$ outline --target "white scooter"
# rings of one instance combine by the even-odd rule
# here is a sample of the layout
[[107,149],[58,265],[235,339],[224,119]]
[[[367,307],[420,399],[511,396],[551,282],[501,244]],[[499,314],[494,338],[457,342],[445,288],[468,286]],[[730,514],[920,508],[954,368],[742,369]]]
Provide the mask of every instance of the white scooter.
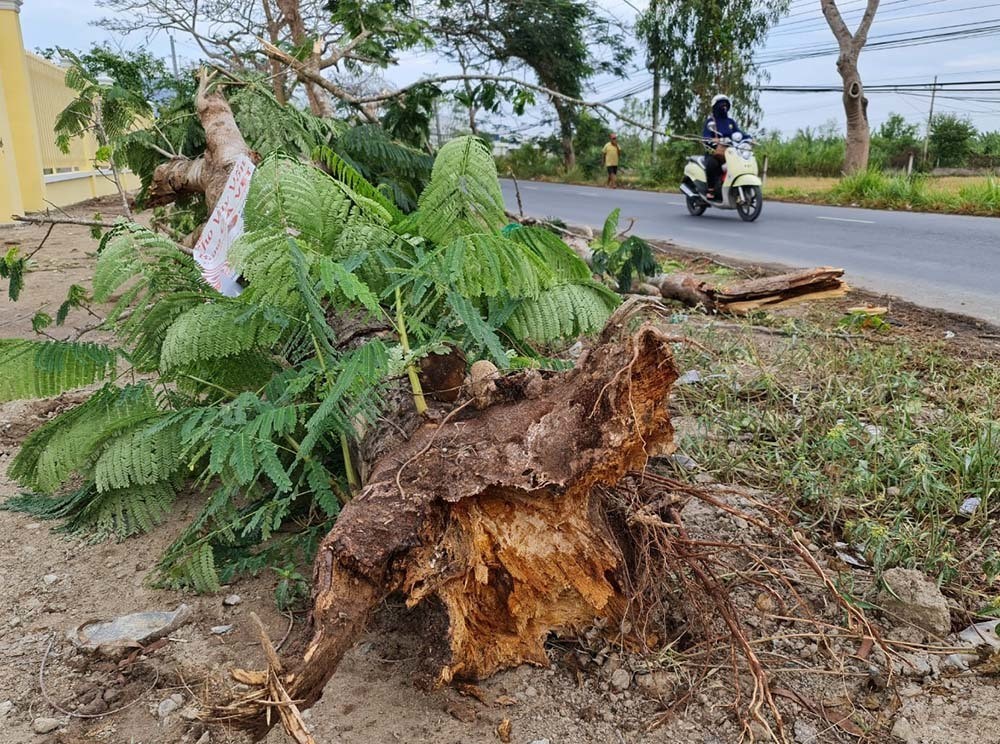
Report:
[[707,189],[707,179],[704,160],[707,156],[688,157],[680,189],[686,198],[687,209],[691,215],[700,216],[710,207],[727,210],[735,209],[743,221],[752,222],[760,215],[763,203],[762,182],[758,175],[758,165],[752,149],[752,142],[736,131],[731,138],[722,141],[726,147],[721,194],[716,200],[710,200],[706,197]]

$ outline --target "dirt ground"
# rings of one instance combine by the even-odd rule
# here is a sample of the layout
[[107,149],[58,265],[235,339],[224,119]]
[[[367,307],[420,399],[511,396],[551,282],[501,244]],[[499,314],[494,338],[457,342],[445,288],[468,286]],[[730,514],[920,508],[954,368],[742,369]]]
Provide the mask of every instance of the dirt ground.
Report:
[[[263,658],[250,613],[257,613],[275,642],[287,635],[285,653],[301,648],[309,635],[303,616],[282,616],[273,603],[276,575],[240,580],[216,596],[203,597],[150,588],[145,581],[159,554],[193,514],[199,497],[195,493],[179,501],[170,521],[149,536],[120,543],[93,544],[53,532],[51,526],[21,514],[0,511],[0,723],[0,744],[31,742],[151,744],[242,742],[239,735],[195,721],[196,703],[210,697],[228,667],[263,668]],[[741,738],[732,703],[732,669],[717,667],[688,696],[685,681],[696,673],[675,663],[678,657],[667,649],[654,664],[596,641],[552,640],[550,669],[524,667],[497,675],[474,690],[483,699],[433,685],[442,639],[440,619],[432,608],[412,610],[387,602],[360,643],[345,657],[318,704],[305,717],[318,743],[486,744],[501,741],[496,728],[508,718],[515,744],[634,743],[729,744]],[[829,720],[850,713],[868,729],[862,741],[920,744],[1000,744],[1000,700],[997,678],[946,664],[947,646],[934,653],[898,645],[897,674],[887,685],[878,649],[864,660],[855,658],[860,638],[834,638],[829,645],[813,632],[805,633],[760,602],[760,591],[748,584],[733,597],[743,617],[753,617],[756,642],[782,670],[775,673],[775,688],[794,690],[801,700],[780,699],[789,740],[802,744],[860,740]],[[32,313],[41,308],[53,315],[70,283],[87,284],[95,245],[86,228],[60,226],[50,236],[18,304],[0,296],[0,337],[30,336]],[[106,661],[76,650],[65,634],[85,621],[145,610],[171,610],[183,602],[192,607],[192,618],[149,655]],[[64,396],[51,401],[17,402],[0,405],[0,500],[17,494],[17,487],[4,476],[23,436],[74,400]],[[907,333],[943,335],[949,331],[958,351],[979,356],[1000,350],[989,330],[973,322],[942,318],[896,302],[892,311]],[[747,524],[694,500],[682,512],[693,536],[717,540],[750,541],[761,538]],[[794,585],[819,618],[838,624],[843,613],[814,578]],[[32,249],[46,232],[42,227],[0,228],[0,240]],[[70,338],[90,322],[82,313],[52,335]],[[113,214],[113,205],[106,203],[71,209],[75,215]],[[743,509],[749,502],[744,494],[719,491],[716,497]],[[40,717],[56,719],[56,729],[40,735],[32,729]],[[834,556],[822,547],[810,546],[820,564],[834,566]],[[652,729],[666,706],[675,708],[671,719]],[[232,624],[232,632],[216,636],[212,627]],[[225,607],[223,598],[235,592],[242,601]],[[280,731],[271,731],[267,744],[285,741]],[[864,584],[865,572],[853,572],[853,581]],[[869,299],[861,296],[845,299],[844,306]],[[53,703],[76,715],[72,718],[54,709]],[[908,638],[889,629],[889,638]]]

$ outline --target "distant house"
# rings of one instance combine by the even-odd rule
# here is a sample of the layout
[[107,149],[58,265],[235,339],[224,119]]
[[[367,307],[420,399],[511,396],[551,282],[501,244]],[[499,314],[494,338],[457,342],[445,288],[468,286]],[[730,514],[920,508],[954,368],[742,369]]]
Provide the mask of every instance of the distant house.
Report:
[[492,154],[496,157],[502,157],[507,155],[512,151],[517,149],[522,145],[522,141],[519,137],[512,135],[503,136],[499,135],[484,134],[485,137],[489,137],[492,141]]

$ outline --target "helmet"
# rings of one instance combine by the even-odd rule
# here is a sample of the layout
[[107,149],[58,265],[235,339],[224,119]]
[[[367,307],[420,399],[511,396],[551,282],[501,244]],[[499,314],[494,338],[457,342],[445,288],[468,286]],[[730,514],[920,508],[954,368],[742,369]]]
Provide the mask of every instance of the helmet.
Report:
[[724,94],[719,94],[714,96],[711,102],[713,109],[718,102],[724,101],[731,106],[731,102],[728,96]]

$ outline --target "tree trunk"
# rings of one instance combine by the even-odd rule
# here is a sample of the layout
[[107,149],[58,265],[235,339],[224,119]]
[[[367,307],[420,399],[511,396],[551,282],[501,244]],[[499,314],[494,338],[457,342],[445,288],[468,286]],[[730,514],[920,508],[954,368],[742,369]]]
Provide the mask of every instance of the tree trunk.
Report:
[[[293,45],[300,48],[310,44],[310,39],[301,14],[299,0],[275,0],[278,7],[291,33]],[[322,117],[331,117],[334,112],[328,95],[319,86],[307,79],[303,79],[303,84],[305,88],[311,111],[314,115]],[[306,69],[318,74],[320,70],[320,52],[313,48],[309,53],[304,62]]]
[[[481,678],[522,663],[549,664],[543,643],[550,632],[579,633],[600,617],[614,623],[624,617],[628,604],[623,592],[624,552],[619,535],[611,526],[606,492],[631,471],[642,470],[648,457],[672,449],[673,430],[668,411],[669,392],[677,376],[668,335],[648,323],[629,334],[629,322],[645,305],[633,301],[615,313],[598,344],[582,357],[576,369],[544,379],[532,371],[492,381],[496,404],[457,420],[423,425],[408,442],[379,460],[364,491],[347,505],[317,554],[314,572],[313,636],[298,667],[280,677],[280,688],[303,709],[313,705],[376,606],[390,592],[401,591],[410,607],[435,597],[448,612],[450,657],[440,671],[440,681]],[[270,726],[258,692],[213,711],[218,720],[249,727],[261,736]],[[262,686],[274,684],[273,669],[267,673],[236,671],[236,679]]]
[[554,105],[559,119],[560,127],[560,132],[563,154],[563,164],[566,171],[572,170],[576,164],[575,150],[573,141],[575,117],[573,108],[567,103],[563,101],[555,100]]
[[856,61],[843,59],[838,62],[838,69],[843,81],[844,90],[842,98],[846,116],[846,146],[844,171],[849,174],[865,170],[868,166],[870,147],[870,131],[867,110],[868,101],[864,94],[863,86],[857,68]]
[[659,65],[655,64],[653,71],[652,110],[652,127],[653,131],[651,135],[651,152],[655,160],[658,141],[658,134],[660,123],[660,107],[661,71]]
[[196,99],[196,109],[206,137],[206,149],[204,155],[196,159],[176,158],[158,166],[154,172],[147,198],[147,205],[152,207],[167,204],[186,194],[204,193],[209,213],[213,210],[226,185],[231,169],[241,156],[257,159],[246,143],[235,121],[231,108],[220,91],[208,92],[208,77],[203,69]]
[[[278,103],[284,106],[287,102],[287,91],[285,85],[287,74],[287,69],[279,60],[269,57],[268,60],[271,73],[272,90]],[[281,42],[279,32],[280,24],[275,18],[272,10],[270,0],[262,0],[268,36],[271,43],[276,46]]]
[[840,13],[835,0],[821,0],[821,9],[838,43],[840,52],[836,66],[843,82],[843,101],[846,117],[846,146],[844,171],[849,174],[864,170],[868,167],[870,143],[870,132],[867,114],[867,102],[858,69],[858,61],[879,4],[879,0],[867,0],[865,11],[854,33],[850,32]]

